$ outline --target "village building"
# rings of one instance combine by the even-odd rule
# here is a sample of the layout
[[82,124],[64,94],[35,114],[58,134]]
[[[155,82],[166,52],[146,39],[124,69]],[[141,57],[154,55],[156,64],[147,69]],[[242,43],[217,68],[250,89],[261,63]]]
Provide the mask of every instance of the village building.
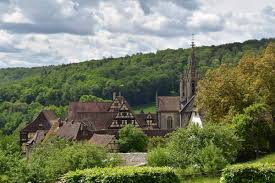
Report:
[[42,142],[50,129],[58,123],[59,119],[53,111],[47,110],[43,110],[33,121],[20,131],[20,142],[22,146],[22,150],[25,151],[34,144]]
[[118,137],[118,130],[122,128],[126,125],[131,124],[138,128],[140,128],[149,136],[164,136],[169,133],[178,128],[185,127],[191,123],[202,127],[202,121],[199,113],[196,109],[195,103],[196,89],[198,80],[197,61],[195,55],[195,51],[194,42],[192,42],[192,49],[187,71],[180,75],[180,92],[179,96],[156,96],[156,113],[145,113],[142,111],[138,114],[134,113],[126,99],[119,93],[117,96],[114,91],[112,101],[108,102],[71,102],[68,108],[68,115],[67,119],[63,120],[58,119],[53,111],[42,111],[37,118],[23,129],[20,134],[20,141],[25,152],[31,145],[47,140],[51,136],[56,136],[68,139],[69,140],[89,140],[89,142],[97,144],[104,142],[103,146],[108,146],[114,142],[113,139]]
[[118,152],[119,148],[118,143],[118,141],[115,135],[101,134],[94,134],[90,140],[89,139],[89,143],[93,144],[100,147],[107,148],[109,151],[115,153],[113,152]]

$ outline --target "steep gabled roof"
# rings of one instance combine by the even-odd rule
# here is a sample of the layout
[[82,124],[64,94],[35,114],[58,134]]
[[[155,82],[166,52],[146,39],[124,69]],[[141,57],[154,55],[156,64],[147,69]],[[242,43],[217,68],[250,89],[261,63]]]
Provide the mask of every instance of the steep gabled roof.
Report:
[[185,104],[181,110],[181,112],[192,112],[194,107],[195,97],[196,96],[192,96],[190,100]]
[[154,113],[147,113],[149,114],[142,113],[138,113],[140,114],[136,114],[135,117],[137,121],[141,127],[147,126],[146,119],[147,119],[150,114],[152,118],[152,120],[156,121],[156,114]]
[[100,130],[107,129],[109,127],[116,116],[117,114],[117,112],[92,112],[87,114],[87,118],[84,118],[80,120],[79,121],[87,126],[88,129],[93,130]]
[[46,110],[42,110],[37,117],[23,129],[20,131],[31,132],[36,132],[38,130],[49,130],[54,123],[57,122],[58,122],[58,118],[54,112],[55,111]]
[[58,118],[55,113],[54,111],[50,110],[43,110],[42,112],[46,119],[52,123],[50,124],[52,124],[58,120]]
[[79,131],[80,133],[81,123],[76,122],[74,123],[68,122],[66,123],[61,127],[57,130],[56,135],[56,136],[65,138],[66,139],[70,140],[74,140],[78,139]]
[[116,138],[115,135],[101,134],[93,134],[92,138],[88,141],[92,144],[94,144],[100,146],[105,147],[109,144],[113,142]]
[[157,99],[157,105],[158,103],[157,107],[159,108],[157,108],[158,112],[178,112],[180,109],[180,97],[178,96],[158,96]]
[[71,120],[76,120],[77,114],[79,112],[107,112],[109,109],[112,103],[113,102],[84,102],[86,103],[78,102],[71,102],[69,106],[69,110],[68,119]]

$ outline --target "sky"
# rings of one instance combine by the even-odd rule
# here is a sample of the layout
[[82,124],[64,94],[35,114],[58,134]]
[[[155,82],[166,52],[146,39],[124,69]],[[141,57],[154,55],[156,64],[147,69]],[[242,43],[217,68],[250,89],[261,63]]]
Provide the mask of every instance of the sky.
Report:
[[233,42],[242,42],[250,39],[275,38],[275,0],[0,0],[0,68],[15,67],[30,67],[48,65],[54,65],[78,62],[106,57],[117,57],[134,54],[140,52],[145,53],[170,48],[189,48],[193,32],[195,36],[196,46],[209,45],[216,45]]

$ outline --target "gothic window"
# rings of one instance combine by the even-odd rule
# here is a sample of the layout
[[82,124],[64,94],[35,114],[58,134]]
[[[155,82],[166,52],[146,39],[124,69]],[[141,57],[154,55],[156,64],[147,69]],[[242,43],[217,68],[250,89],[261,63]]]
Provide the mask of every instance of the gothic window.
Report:
[[195,89],[196,85],[195,87],[195,83],[196,82],[192,81],[192,95],[196,94],[195,93]]
[[173,127],[173,120],[171,116],[168,116],[167,121],[167,129],[172,129]]

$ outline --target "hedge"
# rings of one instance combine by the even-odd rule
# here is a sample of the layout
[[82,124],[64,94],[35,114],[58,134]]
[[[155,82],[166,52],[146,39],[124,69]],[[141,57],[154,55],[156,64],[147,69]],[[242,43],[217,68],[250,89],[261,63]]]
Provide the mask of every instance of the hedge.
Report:
[[166,167],[116,167],[114,168],[96,168],[81,170],[71,171],[66,174],[61,178],[61,182],[66,183],[142,183],[178,183],[180,182],[177,176],[174,171],[170,168]]
[[274,183],[275,181],[275,165],[269,164],[244,164],[242,165],[236,165],[230,166],[224,169],[221,178],[221,182],[224,183]]

